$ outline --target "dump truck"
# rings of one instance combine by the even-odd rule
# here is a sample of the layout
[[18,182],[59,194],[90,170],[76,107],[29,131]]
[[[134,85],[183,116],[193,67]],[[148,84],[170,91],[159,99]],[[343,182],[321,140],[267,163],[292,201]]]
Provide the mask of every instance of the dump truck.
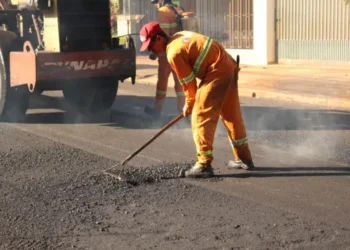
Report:
[[119,83],[131,77],[131,83],[135,85],[136,67],[136,51],[134,41],[131,36],[127,35],[125,44],[119,44],[119,38],[112,38],[111,29],[110,0],[0,0],[0,117],[13,120],[23,119],[29,106],[30,97],[34,94],[49,90],[62,90],[64,98],[70,105],[74,111],[92,114],[96,114],[109,109],[115,100]]

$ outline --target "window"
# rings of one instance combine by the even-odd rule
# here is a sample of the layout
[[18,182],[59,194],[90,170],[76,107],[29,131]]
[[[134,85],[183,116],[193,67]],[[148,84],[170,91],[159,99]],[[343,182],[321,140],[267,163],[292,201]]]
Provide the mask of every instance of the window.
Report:
[[180,1],[180,5],[186,9],[186,11],[194,11],[199,20],[201,33],[210,36],[221,43],[226,49],[253,49],[253,0],[185,0]]

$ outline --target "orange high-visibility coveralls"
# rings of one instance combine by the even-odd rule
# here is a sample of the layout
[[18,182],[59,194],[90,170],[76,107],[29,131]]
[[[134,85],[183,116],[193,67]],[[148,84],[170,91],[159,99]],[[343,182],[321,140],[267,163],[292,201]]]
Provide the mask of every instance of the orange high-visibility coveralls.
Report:
[[[233,148],[233,152],[236,160],[241,160],[244,164],[252,160],[252,158],[248,143],[244,122],[242,117],[239,99],[237,82],[238,72],[237,64],[219,43],[206,36],[197,33],[186,31],[176,33],[171,37],[166,49],[167,57],[170,64],[176,73],[184,90],[186,98],[186,102],[190,105],[194,104],[192,112],[192,131],[197,150],[197,161],[196,165],[204,166],[212,162],[213,158],[213,146],[214,136],[219,118],[220,116],[227,130],[230,141]],[[196,78],[202,80],[197,88]]]
[[[172,73],[174,81],[174,88],[176,93],[177,99],[177,108],[181,113],[185,102],[185,98],[183,90],[177,78],[175,72],[171,68],[168,62],[165,54],[161,55],[158,55],[158,77],[156,95],[154,108],[159,110],[163,107],[167,93],[168,84],[168,80],[171,73]],[[177,32],[177,28],[176,17],[170,8],[165,5],[158,9],[158,22],[163,31],[169,36],[171,36]],[[179,14],[183,13],[182,9],[174,6],[174,7]]]

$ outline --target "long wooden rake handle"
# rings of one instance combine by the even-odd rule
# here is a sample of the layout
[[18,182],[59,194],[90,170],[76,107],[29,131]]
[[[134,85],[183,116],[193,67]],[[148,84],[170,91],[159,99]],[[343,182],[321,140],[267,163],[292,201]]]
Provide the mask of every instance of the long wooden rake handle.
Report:
[[148,141],[137,150],[128,156],[121,164],[122,165],[126,164],[129,161],[145,148],[150,144],[158,137],[174,124],[179,121],[179,120],[183,118],[183,114],[182,113],[180,114],[166,125],[165,126],[161,128],[161,130]]
[[137,150],[129,155],[123,162],[113,166],[108,169],[104,170],[104,172],[113,176],[119,178],[119,177],[109,172],[111,169],[124,165],[128,162],[145,148],[150,144],[158,137],[163,133],[169,128],[185,116],[182,115],[184,114],[182,113],[180,114],[166,125],[160,129],[161,130],[148,141]]

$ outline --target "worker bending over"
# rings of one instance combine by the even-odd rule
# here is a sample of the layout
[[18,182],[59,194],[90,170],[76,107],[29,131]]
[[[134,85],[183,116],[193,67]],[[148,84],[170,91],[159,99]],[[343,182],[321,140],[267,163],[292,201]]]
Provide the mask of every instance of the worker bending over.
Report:
[[[167,93],[168,84],[168,80],[171,73],[172,73],[174,81],[174,88],[176,93],[177,99],[177,108],[181,113],[184,105],[185,97],[181,85],[178,80],[176,76],[175,72],[173,72],[167,60],[165,53],[161,53],[156,56],[158,56],[158,78],[156,88],[156,94],[154,106],[152,108],[147,106],[144,108],[145,113],[151,116],[156,117],[160,116],[161,111],[164,105]],[[179,28],[176,19],[176,14],[172,11],[175,10],[180,16],[183,12],[182,9],[174,5],[171,0],[154,0],[150,2],[157,5],[158,11],[158,21],[161,27],[166,34],[170,36],[177,32]]]
[[[157,22],[152,22],[143,26],[140,32],[140,38],[142,42],[141,51],[148,50],[158,55],[166,53],[167,58],[173,70],[175,71],[184,91],[186,97],[186,101],[183,109],[183,113],[185,117],[189,116],[192,112],[192,129],[194,140],[197,150],[197,161],[191,169],[185,172],[185,177],[212,177],[214,174],[211,164],[213,160],[213,145],[214,137],[219,117],[221,118],[227,130],[230,141],[232,145],[235,160],[229,162],[229,166],[237,168],[253,169],[254,165],[248,143],[244,122],[242,117],[238,93],[238,73],[239,69],[235,61],[218,42],[206,36],[196,33],[188,31],[177,32],[173,36],[168,37]],[[197,88],[196,78],[202,80]]]

